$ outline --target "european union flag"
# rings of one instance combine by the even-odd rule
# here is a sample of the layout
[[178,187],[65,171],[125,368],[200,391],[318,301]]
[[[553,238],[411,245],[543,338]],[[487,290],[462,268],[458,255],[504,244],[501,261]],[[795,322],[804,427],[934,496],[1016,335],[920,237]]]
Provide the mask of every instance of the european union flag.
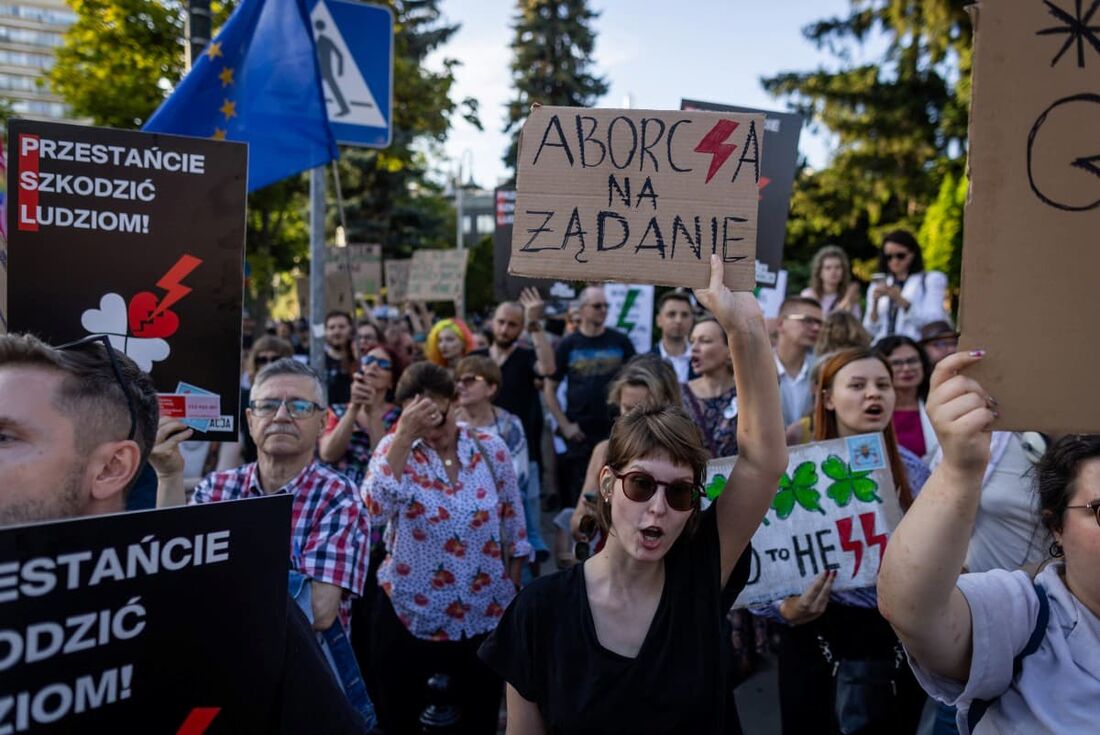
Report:
[[245,142],[249,144],[248,188],[250,192],[304,170],[327,163],[339,155],[328,123],[314,42],[303,0],[243,0],[173,93],[148,120],[142,130]]

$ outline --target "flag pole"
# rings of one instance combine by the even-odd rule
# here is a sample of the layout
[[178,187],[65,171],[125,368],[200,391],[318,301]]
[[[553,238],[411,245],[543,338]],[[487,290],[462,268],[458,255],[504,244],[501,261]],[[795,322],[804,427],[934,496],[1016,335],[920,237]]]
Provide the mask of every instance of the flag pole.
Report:
[[326,306],[325,281],[325,262],[326,258],[325,243],[325,166],[319,166],[310,170],[310,314],[309,318],[311,331],[310,348],[310,364],[320,375],[325,376],[323,331]]

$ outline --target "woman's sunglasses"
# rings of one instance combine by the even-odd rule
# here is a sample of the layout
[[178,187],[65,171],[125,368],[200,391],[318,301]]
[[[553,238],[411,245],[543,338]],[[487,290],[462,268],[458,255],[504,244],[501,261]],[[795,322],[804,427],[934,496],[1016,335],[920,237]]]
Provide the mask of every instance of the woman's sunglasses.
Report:
[[361,363],[362,368],[366,368],[376,363],[380,369],[386,371],[390,371],[392,368],[392,363],[389,359],[383,358],[368,354],[362,358]]
[[665,486],[665,500],[671,508],[678,511],[688,511],[693,509],[700,495],[700,490],[697,484],[690,480],[682,479],[665,482],[659,481],[647,472],[635,471],[620,473],[612,467],[611,472],[622,481],[623,491],[627,498],[635,502],[648,502],[655,494],[659,487]]

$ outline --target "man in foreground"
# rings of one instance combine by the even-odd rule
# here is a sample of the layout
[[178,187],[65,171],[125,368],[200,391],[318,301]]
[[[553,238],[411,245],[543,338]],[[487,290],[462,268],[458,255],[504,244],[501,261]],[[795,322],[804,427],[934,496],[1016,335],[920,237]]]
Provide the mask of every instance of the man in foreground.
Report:
[[[155,442],[159,409],[153,382],[127,356],[107,347],[106,338],[86,340],[63,349],[54,348],[29,335],[0,335],[0,525],[35,522],[124,511],[125,497]],[[287,631],[277,711],[256,729],[282,733],[320,732],[333,733],[362,733],[362,721],[333,679],[303,615],[287,600]]]

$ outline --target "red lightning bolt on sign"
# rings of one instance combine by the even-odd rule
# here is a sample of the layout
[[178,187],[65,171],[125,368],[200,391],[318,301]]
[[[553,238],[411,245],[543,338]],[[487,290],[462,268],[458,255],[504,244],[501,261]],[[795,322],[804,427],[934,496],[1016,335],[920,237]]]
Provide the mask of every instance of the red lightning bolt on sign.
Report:
[[220,711],[220,708],[205,708],[201,707],[192,709],[187,718],[177,731],[177,735],[203,735]]
[[167,292],[157,306],[154,316],[161,314],[193,290],[193,289],[180,283],[189,274],[202,263],[201,259],[185,254],[169,270],[155,285]]
[[705,134],[693,151],[703,153],[710,153],[712,157],[708,170],[705,183],[709,182],[736,148],[736,144],[724,143],[740,124],[730,120],[722,119],[717,122],[711,130]]

